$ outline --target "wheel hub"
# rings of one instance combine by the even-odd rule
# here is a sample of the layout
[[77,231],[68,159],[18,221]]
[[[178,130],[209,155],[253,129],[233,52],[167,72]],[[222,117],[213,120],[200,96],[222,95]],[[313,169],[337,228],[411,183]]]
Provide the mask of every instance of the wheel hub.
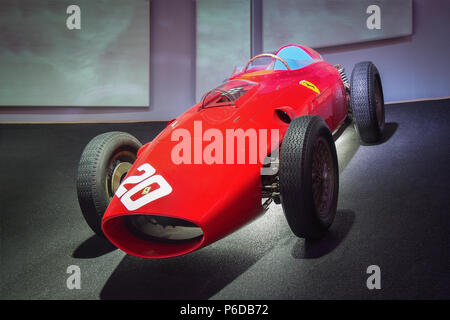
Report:
[[334,177],[333,163],[330,149],[324,138],[319,138],[314,145],[314,149],[312,169],[312,186],[314,203],[320,219],[325,219],[328,217],[332,202],[333,195]]
[[126,174],[130,169],[132,165],[131,163],[127,162],[120,162],[114,169],[111,178],[111,189],[112,195],[114,195],[121,183]]

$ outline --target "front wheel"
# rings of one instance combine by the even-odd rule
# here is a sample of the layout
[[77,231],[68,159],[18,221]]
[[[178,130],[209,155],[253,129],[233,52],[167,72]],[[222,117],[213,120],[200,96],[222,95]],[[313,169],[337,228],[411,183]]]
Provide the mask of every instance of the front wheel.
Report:
[[90,141],[82,153],[78,168],[77,185],[77,191],[79,203],[82,213],[87,223],[94,232],[100,236],[105,237],[101,228],[101,224],[103,216],[114,194],[136,159],[138,150],[142,145],[135,137],[127,133],[121,132],[109,132],[97,136]]
[[335,145],[331,132],[323,119],[317,116],[303,116],[294,119],[289,126],[281,146],[279,178],[281,203],[289,225],[294,234],[303,238],[321,238],[332,224],[336,213],[339,184],[338,163]]

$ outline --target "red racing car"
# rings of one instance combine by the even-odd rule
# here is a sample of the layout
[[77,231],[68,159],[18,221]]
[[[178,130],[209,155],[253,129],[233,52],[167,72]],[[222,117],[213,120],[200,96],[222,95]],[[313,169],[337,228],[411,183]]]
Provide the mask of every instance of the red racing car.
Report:
[[382,136],[384,124],[384,101],[380,75],[372,62],[361,62],[356,65],[349,83],[342,67],[329,64],[314,50],[300,45],[287,45],[273,53],[260,54],[252,58],[245,67],[237,68],[229,79],[204,95],[200,102],[175,119],[152,141],[142,146],[138,140],[129,134],[121,132],[104,133],[91,140],[84,150],[79,163],[77,185],[79,203],[85,219],[94,232],[107,238],[123,251],[136,256],[148,258],[166,258],[185,254],[203,247],[233,232],[263,213],[271,202],[281,203],[290,228],[297,237],[321,238],[331,225],[336,214],[339,184],[338,164],[333,135],[353,120],[362,140],[369,143],[378,141]]

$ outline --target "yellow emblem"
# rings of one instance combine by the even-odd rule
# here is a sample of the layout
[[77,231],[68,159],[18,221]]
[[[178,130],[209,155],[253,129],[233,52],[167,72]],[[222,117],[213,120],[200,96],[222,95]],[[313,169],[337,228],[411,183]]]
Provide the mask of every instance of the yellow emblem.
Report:
[[317,93],[318,94],[320,94],[320,91],[315,85],[308,81],[304,80],[303,80],[299,82],[299,84],[304,86]]
[[145,190],[142,191],[142,195],[145,195],[149,193],[151,189],[151,187],[149,186],[143,189]]

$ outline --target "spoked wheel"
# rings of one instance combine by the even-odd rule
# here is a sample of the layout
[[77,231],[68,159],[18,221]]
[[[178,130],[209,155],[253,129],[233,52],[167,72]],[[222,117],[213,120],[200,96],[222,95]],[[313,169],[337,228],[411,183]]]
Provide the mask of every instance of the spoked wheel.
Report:
[[371,62],[360,62],[355,67],[352,73],[351,82],[351,104],[355,121],[356,128],[359,133],[361,140],[367,143],[373,143],[378,141],[382,138],[385,122],[385,116],[384,99],[380,75],[375,65]]
[[112,199],[115,193],[136,159],[136,154],[128,151],[122,151],[115,155],[114,155],[110,162],[111,162],[108,168],[107,175],[107,179],[106,184],[107,190],[106,190],[109,196],[110,200]]
[[304,116],[295,119],[290,123],[281,147],[279,178],[280,186],[280,196],[283,209],[289,225],[294,234],[303,238],[321,238],[332,223],[336,214],[339,183],[338,166],[336,150],[330,130],[324,121],[319,116]]
[[97,235],[104,236],[101,226],[101,221],[106,210],[117,189],[136,159],[138,150],[142,145],[137,139],[128,133],[120,132],[108,132],[95,137],[88,143],[83,152],[80,160],[78,169],[77,186],[78,199],[83,216],[90,227]]
[[319,137],[315,143],[314,148],[312,168],[312,183],[314,203],[319,218],[324,224],[328,223],[331,208],[333,203],[335,176],[334,164],[331,150],[328,142],[323,137]]

